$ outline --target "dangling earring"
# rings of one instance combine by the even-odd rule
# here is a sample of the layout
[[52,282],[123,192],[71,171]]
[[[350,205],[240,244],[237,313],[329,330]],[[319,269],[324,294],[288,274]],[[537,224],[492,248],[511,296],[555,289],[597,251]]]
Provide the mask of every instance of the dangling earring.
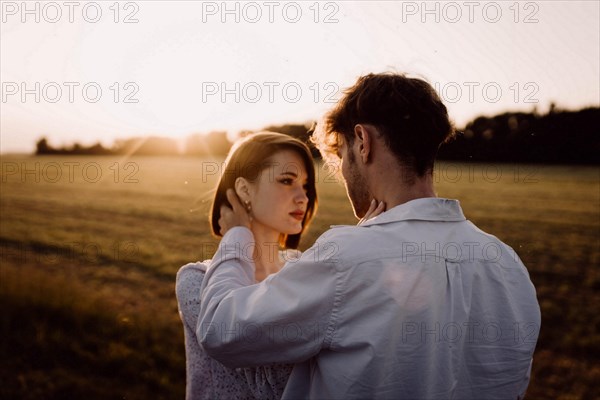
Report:
[[244,201],[244,205],[247,212],[248,213],[250,222],[254,221],[253,220],[253,216],[252,218],[251,211],[252,209],[251,204],[249,200],[245,200],[247,201]]

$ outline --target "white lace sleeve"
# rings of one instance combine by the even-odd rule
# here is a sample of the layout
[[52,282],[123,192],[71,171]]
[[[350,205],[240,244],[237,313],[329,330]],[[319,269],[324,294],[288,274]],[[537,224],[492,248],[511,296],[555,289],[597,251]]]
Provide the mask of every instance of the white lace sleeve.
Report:
[[228,398],[245,399],[277,399],[281,398],[292,369],[292,365],[282,364],[249,368],[231,369],[209,357],[199,344],[195,331],[200,310],[200,289],[210,260],[202,263],[198,262],[185,265],[179,270],[176,280],[176,292],[180,316],[183,323],[186,354],[186,372],[187,376],[186,399],[224,399]]

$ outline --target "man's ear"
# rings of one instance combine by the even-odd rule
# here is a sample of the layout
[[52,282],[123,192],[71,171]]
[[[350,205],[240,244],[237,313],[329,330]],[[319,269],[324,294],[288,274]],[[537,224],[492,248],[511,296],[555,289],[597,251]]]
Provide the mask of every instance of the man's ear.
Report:
[[242,201],[243,202],[250,200],[250,185],[247,179],[246,179],[242,177],[238,177],[235,181],[234,188],[237,195]]
[[373,140],[373,132],[368,129],[366,125],[361,124],[357,124],[354,128],[355,140],[358,147],[359,154],[361,159],[364,164],[368,163],[371,155]]

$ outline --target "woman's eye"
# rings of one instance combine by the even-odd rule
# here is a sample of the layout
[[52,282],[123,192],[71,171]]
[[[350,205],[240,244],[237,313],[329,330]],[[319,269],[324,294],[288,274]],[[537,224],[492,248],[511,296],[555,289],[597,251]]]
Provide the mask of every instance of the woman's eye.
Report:
[[290,185],[292,182],[293,181],[289,178],[285,178],[285,179],[280,180],[280,182],[286,185]]

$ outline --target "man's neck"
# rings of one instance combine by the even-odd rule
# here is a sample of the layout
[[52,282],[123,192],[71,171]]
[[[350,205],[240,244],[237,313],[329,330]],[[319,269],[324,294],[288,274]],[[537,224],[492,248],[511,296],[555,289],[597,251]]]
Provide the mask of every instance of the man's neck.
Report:
[[385,203],[387,210],[399,205],[415,199],[437,197],[433,184],[433,177],[431,173],[427,173],[423,176],[419,177],[414,174],[408,174],[404,168],[385,168],[385,170],[377,171],[373,173],[370,181],[371,191],[374,198]]

